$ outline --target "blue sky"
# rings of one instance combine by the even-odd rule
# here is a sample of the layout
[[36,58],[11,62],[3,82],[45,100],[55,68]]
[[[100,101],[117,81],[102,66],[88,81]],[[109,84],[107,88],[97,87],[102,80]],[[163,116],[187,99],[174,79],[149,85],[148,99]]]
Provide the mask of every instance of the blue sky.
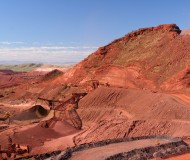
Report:
[[157,1],[151,0],[0,0],[0,63],[21,63],[30,62],[59,63],[75,63],[81,60],[101,46],[107,44],[115,39],[123,36],[129,32],[138,28],[155,26],[166,23],[176,23],[181,29],[190,28],[190,0],[184,0],[179,1],[171,0],[161,0]]

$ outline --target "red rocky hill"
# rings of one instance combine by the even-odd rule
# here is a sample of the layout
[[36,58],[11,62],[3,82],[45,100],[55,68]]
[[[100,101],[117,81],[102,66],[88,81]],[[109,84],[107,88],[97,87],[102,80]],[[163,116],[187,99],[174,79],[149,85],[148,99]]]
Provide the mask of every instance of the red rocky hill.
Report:
[[55,82],[62,83],[78,83],[82,84],[89,80],[94,79],[98,80],[102,83],[108,83],[112,86],[126,87],[133,88],[139,88],[141,89],[146,88],[154,90],[168,90],[172,91],[181,90],[188,90],[189,86],[189,80],[190,68],[189,64],[190,60],[190,37],[188,34],[180,35],[181,31],[177,25],[173,24],[167,24],[155,27],[147,28],[143,28],[132,32],[123,37],[116,40],[105,46],[100,48],[95,52],[90,55],[80,63],[70,70],[64,75],[56,80]]

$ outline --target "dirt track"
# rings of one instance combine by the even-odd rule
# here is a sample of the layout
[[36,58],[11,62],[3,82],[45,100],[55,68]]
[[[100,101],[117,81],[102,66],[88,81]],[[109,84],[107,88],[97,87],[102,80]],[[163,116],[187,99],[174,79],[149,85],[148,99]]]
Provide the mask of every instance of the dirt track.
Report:
[[139,140],[128,142],[123,142],[119,143],[111,144],[104,146],[88,149],[87,149],[83,151],[74,152],[72,158],[71,156],[71,160],[101,160],[106,158],[110,156],[118,153],[125,152],[135,149],[152,146],[154,146],[159,142],[160,144],[164,144],[170,142],[172,142],[172,140],[162,139],[146,139],[144,140]]

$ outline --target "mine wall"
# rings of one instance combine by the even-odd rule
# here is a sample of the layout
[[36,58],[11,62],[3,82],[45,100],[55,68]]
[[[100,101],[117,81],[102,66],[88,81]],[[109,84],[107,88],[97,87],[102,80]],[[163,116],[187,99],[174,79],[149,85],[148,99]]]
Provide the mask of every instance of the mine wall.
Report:
[[81,151],[92,148],[103,146],[110,144],[116,143],[127,142],[138,140],[149,139],[157,139],[155,138],[162,139],[166,139],[174,141],[165,144],[138,149],[132,150],[128,152],[120,153],[106,158],[106,160],[119,160],[123,158],[132,158],[135,156],[142,156],[150,158],[170,155],[183,153],[189,151],[188,145],[180,138],[179,137],[161,136],[142,136],[140,137],[123,138],[117,139],[110,139],[92,143],[87,143],[72,147],[67,149],[63,151],[56,151],[38,155],[33,155],[21,158],[16,158],[19,159],[25,159],[34,158],[38,160],[53,157],[57,159],[66,160],[67,160],[71,157],[72,157],[73,152]]

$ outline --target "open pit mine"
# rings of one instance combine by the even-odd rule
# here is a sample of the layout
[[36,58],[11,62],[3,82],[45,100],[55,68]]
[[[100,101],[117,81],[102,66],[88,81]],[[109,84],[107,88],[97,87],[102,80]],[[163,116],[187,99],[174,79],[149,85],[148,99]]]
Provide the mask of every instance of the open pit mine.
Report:
[[123,37],[115,40],[109,44],[100,48],[82,61],[66,71],[62,71],[58,69],[46,73],[36,70],[28,72],[15,72],[8,70],[0,70],[0,159],[29,159],[98,160],[145,160],[149,159],[186,160],[190,160],[190,46],[190,30],[181,31],[177,25],[173,24],[166,24],[155,27],[143,28],[129,33]]

